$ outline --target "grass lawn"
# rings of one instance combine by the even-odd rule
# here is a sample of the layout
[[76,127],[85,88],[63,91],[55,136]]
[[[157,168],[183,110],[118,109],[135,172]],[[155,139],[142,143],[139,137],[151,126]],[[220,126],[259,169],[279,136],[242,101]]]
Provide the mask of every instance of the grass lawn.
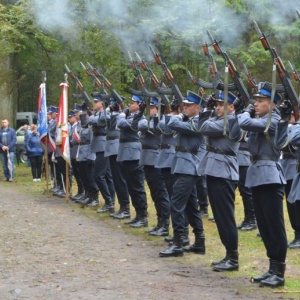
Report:
[[[262,240],[256,236],[258,230],[247,232],[243,232],[239,231],[239,242],[240,264],[239,272],[225,272],[224,276],[239,278],[249,278],[253,275],[257,275],[267,271],[268,266],[268,262]],[[272,289],[265,288],[267,294],[266,297],[270,298],[273,293],[282,293],[282,298],[286,297],[296,299],[300,299],[300,249],[296,250],[288,250],[287,256],[286,283],[284,288]],[[185,264],[192,264],[200,259],[205,265],[209,266],[212,260],[216,260],[224,258],[225,250],[219,238],[215,223],[208,221],[207,216],[204,220],[204,225],[206,237],[206,245],[207,253],[205,256],[193,255],[185,255],[183,259]],[[32,194],[37,195],[46,193],[46,186],[45,181],[39,182],[32,182],[30,171],[30,167],[28,167],[24,164],[21,164],[15,168],[15,182],[10,185],[13,187],[17,186],[17,189],[29,195]],[[147,240],[162,240],[162,238],[152,237],[145,232],[145,228],[139,229],[133,229],[126,226],[122,226],[126,232],[141,236]],[[156,223],[155,209],[147,186],[147,192],[149,212],[149,227],[154,227]],[[236,220],[239,224],[243,219],[243,206],[238,190],[236,196]],[[293,239],[294,235],[290,225],[286,209],[286,205],[284,205],[285,209],[285,222],[289,242]],[[91,209],[81,209],[79,205],[74,208],[91,218],[99,218],[99,214],[95,214],[95,211]],[[119,226],[124,224],[112,220],[108,215],[101,215],[101,219],[111,223],[114,226]],[[163,241],[161,251],[167,246]],[[192,233],[190,229],[190,235],[192,242],[194,239]],[[103,200],[100,195],[101,206],[103,204]],[[74,187],[72,192],[76,193],[76,188]]]

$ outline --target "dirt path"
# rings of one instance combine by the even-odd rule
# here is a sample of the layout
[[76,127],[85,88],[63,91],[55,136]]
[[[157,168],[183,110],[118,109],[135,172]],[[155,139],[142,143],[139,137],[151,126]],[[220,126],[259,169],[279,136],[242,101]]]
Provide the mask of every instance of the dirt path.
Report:
[[247,278],[238,280],[225,278],[222,274],[213,272],[210,268],[201,264],[201,256],[199,256],[199,263],[191,265],[185,263],[186,257],[180,258],[163,259],[158,257],[158,253],[165,245],[160,237],[157,242],[148,241],[124,232],[122,222],[111,220],[101,220],[100,216],[89,217],[79,212],[75,204],[71,203],[67,204],[63,200],[45,196],[32,196],[28,197],[13,189],[13,185],[2,183],[0,189],[0,299],[65,299],[190,299],[259,299],[268,298],[277,299],[281,297],[252,285]]

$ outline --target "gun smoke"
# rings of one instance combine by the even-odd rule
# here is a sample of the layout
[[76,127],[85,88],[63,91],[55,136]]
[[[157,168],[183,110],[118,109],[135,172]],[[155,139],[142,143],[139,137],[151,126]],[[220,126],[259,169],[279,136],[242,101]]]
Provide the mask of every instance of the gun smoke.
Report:
[[239,37],[247,32],[252,24],[248,21],[252,19],[263,25],[266,23],[275,24],[286,22],[287,17],[296,19],[296,10],[299,0],[292,0],[285,2],[278,0],[263,1],[259,0],[247,0],[241,1],[245,7],[245,14],[237,13],[225,4],[225,0],[167,0],[163,1],[123,0],[113,0],[109,1],[97,0],[87,0],[80,4],[69,0],[31,0],[34,7],[36,22],[42,28],[51,32],[64,32],[65,28],[69,33],[66,38],[76,38],[76,23],[80,22],[89,25],[110,30],[119,41],[123,51],[137,51],[149,57],[148,44],[159,38],[163,34],[172,36],[174,39],[183,40],[195,48],[199,48],[203,41],[207,41],[206,30],[210,30],[216,38],[222,38],[222,45],[227,49],[239,46]]

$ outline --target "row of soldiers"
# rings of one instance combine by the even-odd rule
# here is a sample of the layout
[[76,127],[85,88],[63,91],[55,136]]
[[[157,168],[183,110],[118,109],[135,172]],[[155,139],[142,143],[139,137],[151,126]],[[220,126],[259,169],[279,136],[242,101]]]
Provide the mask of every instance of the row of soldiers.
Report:
[[[176,100],[171,103],[171,113],[159,115],[161,108],[159,98],[151,98],[147,117],[143,116],[146,106],[141,96],[132,96],[129,107],[122,111],[114,98],[106,108],[101,96],[94,98],[94,111],[92,112],[84,105],[76,105],[69,115],[70,131],[70,148],[72,169],[78,188],[78,193],[71,198],[76,202],[91,207],[99,207],[98,193],[100,192],[105,202],[104,206],[98,209],[98,213],[109,212],[112,217],[118,219],[130,218],[130,199],[136,215],[125,223],[134,228],[148,227],[147,210],[147,200],[144,179],[148,184],[157,215],[157,225],[148,233],[157,236],[168,236],[171,216],[174,237],[165,239],[170,243],[168,248],[159,252],[160,257],[182,256],[184,251],[205,254],[205,238],[198,198],[203,198],[202,204],[204,211],[207,206],[206,200],[208,196],[221,241],[225,248],[226,254],[221,260],[212,262],[213,271],[234,271],[239,269],[238,238],[237,229],[250,230],[256,228],[256,221],[270,261],[268,271],[261,276],[253,277],[252,281],[264,286],[276,287],[284,284],[285,262],[288,244],[284,225],[282,200],[285,192],[288,200],[288,210],[292,227],[295,231],[295,238],[289,246],[291,248],[300,248],[300,217],[298,183],[298,174],[295,165],[299,157],[297,148],[287,146],[288,135],[294,133],[296,147],[299,142],[299,124],[288,127],[292,112],[290,102],[284,101],[277,109],[276,104],[280,99],[280,94],[275,94],[274,103],[271,103],[271,92],[266,84],[260,84],[254,103],[245,107],[241,99],[230,93],[225,96],[221,90],[216,97],[212,96],[205,100],[195,93],[188,90],[181,112]],[[56,173],[57,185],[56,195],[64,195],[63,187],[67,175],[59,150],[49,147],[49,157],[55,151],[56,164],[52,171]],[[235,191],[237,186],[242,196],[245,213],[245,220],[237,227],[234,213]],[[55,141],[55,124],[56,108],[49,107],[49,137]],[[193,244],[189,245],[188,232],[189,224],[193,229],[195,240]],[[115,192],[120,206],[118,211],[114,213],[114,198]],[[280,154],[279,148],[284,148],[282,164],[279,162]],[[225,98],[229,101],[224,105]],[[267,134],[263,133],[267,127]]]

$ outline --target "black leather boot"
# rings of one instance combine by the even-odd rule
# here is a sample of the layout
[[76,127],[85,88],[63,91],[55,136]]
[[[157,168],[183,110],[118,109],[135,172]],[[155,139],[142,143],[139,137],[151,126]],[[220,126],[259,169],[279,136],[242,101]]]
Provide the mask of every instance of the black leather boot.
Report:
[[136,215],[135,218],[132,219],[128,221],[124,222],[124,224],[129,225],[130,225],[138,221],[140,217],[140,212],[136,211]]
[[274,266],[276,262],[275,260],[270,259],[269,262],[269,270],[265,273],[259,276],[255,276],[251,277],[250,281],[253,282],[258,283],[262,281],[262,280],[266,280],[268,277],[272,276],[273,272]]
[[153,228],[147,231],[147,233],[152,234],[150,233],[154,232],[160,228],[161,228],[162,224],[162,219],[163,218],[159,217],[157,219],[157,225]]
[[98,193],[98,192],[94,193],[91,193],[90,199],[91,201],[86,205],[89,207],[97,207],[99,206]]
[[272,287],[276,287],[283,286],[285,282],[285,281],[284,277],[286,264],[284,262],[274,261],[272,272],[271,276],[269,276],[265,279],[260,281],[260,287],[265,287],[263,286]]
[[83,204],[88,198],[89,200],[90,194],[90,192],[86,191],[85,192],[84,197],[78,198],[80,199],[75,200],[75,203]]
[[288,248],[291,249],[296,249],[300,248],[300,232],[295,232],[295,236],[294,240],[290,243],[289,242]]
[[183,248],[185,252],[193,252],[197,254],[205,254],[205,237],[203,233],[195,233],[195,241],[193,245],[187,246]]
[[256,219],[254,218],[249,218],[248,220],[247,218],[247,222],[246,220],[241,228],[238,228],[242,231],[249,231],[253,230],[257,228]]
[[[187,226],[184,228],[183,241],[183,246],[187,246],[190,245],[189,234],[189,226]],[[171,241],[170,244],[172,243]]]
[[118,212],[114,214],[110,214],[110,216],[116,219],[123,219],[130,218],[130,210],[129,205],[123,205],[125,206],[121,206]]
[[172,257],[183,256],[183,249],[182,240],[182,236],[178,235],[179,234],[174,234],[173,243],[167,249],[160,252],[159,255],[161,257]]
[[72,200],[74,201],[79,199],[83,197],[84,195],[84,190],[81,190],[79,189],[77,194],[71,197]]
[[226,256],[226,259],[221,262],[220,263],[213,266],[213,270],[216,271],[220,272],[225,271],[234,271],[238,270],[239,266],[238,261],[238,252],[237,250],[233,250],[229,251],[228,249]]
[[139,219],[135,222],[131,224],[130,223],[130,227],[135,228],[147,227],[148,226],[147,211],[146,211],[139,213]]
[[168,236],[169,234],[169,226],[170,222],[169,219],[162,219],[162,223],[161,227],[156,230],[157,231],[153,231],[149,234],[151,235],[154,236]]
[[237,229],[240,229],[245,226],[247,222],[247,218],[245,218],[238,226],[237,224]]
[[226,255],[223,259],[216,261],[212,261],[211,264],[213,266],[220,264],[227,260],[227,256]]
[[97,213],[103,213],[107,212],[114,213],[114,204],[112,200],[108,200],[110,201],[107,201],[103,207],[97,210]]

